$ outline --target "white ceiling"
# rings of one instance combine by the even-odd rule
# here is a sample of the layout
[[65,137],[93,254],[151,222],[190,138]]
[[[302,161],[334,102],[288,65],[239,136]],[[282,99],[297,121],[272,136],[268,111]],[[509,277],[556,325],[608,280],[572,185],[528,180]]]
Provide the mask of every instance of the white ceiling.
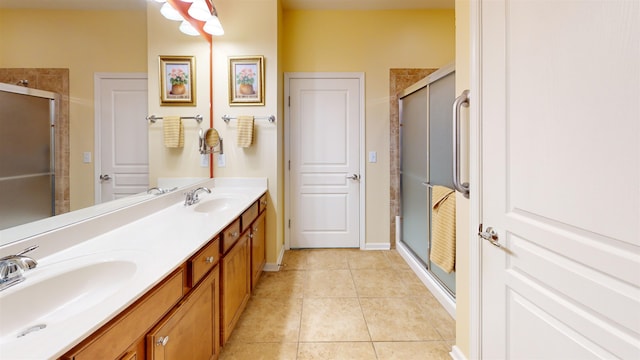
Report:
[[[453,9],[455,0],[281,0],[285,9],[320,9],[324,10],[333,9],[356,10],[408,9],[441,8]],[[138,9],[145,8],[147,0],[0,0],[0,8],[33,8],[56,9]]]

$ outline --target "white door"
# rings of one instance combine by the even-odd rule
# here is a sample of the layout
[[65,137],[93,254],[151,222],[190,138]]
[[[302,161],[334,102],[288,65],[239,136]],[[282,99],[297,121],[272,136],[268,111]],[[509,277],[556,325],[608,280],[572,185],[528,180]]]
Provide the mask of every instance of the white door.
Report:
[[360,163],[361,155],[360,142],[363,112],[362,101],[364,80],[362,76],[342,78],[316,74],[316,77],[289,78],[289,148],[290,171],[289,178],[290,190],[290,248],[339,248],[360,246],[360,193],[363,182]]
[[96,74],[95,80],[96,102],[96,170],[96,203],[107,201],[146,191],[149,183],[148,174],[148,127],[146,119],[148,109],[147,104],[147,74]]
[[640,97],[640,1],[521,1],[491,0],[481,2],[478,8],[480,40],[479,56],[479,87],[472,94],[472,106],[479,106],[482,148],[481,167],[481,220],[485,230],[489,227],[496,229],[497,243],[478,239],[482,258],[481,315],[481,353],[483,359],[640,359]]

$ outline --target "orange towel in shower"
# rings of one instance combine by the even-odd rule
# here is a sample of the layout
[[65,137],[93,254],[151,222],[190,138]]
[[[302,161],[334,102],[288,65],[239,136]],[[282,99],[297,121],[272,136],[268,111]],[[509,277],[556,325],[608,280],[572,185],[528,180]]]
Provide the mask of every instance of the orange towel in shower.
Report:
[[447,273],[451,273],[455,268],[456,234],[456,221],[455,212],[456,208],[455,201],[455,191],[443,186],[434,186],[432,193],[432,234],[431,243],[430,260]]

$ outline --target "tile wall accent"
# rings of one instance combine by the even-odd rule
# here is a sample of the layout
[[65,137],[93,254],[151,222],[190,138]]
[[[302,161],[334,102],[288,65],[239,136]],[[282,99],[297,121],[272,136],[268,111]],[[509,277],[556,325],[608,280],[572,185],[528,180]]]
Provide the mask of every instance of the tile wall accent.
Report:
[[390,69],[390,169],[390,240],[391,248],[395,248],[396,230],[396,218],[400,213],[400,156],[399,129],[399,121],[398,94],[404,89],[429,75],[438,69]]
[[55,167],[56,186],[55,193],[57,214],[68,212],[70,208],[69,171],[69,69],[57,68],[0,68],[0,83],[16,84],[21,80],[28,80],[28,87],[36,89],[54,92],[60,94],[60,100],[58,117],[55,129]]

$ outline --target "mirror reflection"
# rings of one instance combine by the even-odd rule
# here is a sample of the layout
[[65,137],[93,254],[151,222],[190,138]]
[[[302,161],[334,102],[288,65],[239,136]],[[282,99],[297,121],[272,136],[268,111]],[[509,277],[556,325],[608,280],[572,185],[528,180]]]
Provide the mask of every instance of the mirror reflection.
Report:
[[[86,7],[57,9],[37,7],[38,1],[7,1],[0,3],[0,16],[2,20],[2,40],[0,44],[0,82],[19,86],[56,92],[59,96],[58,121],[54,136],[54,173],[55,200],[42,200],[48,204],[53,203],[56,216],[42,220],[30,219],[26,225],[0,224],[0,245],[26,237],[157,196],[155,191],[147,195],[147,190],[152,187],[165,189],[180,188],[208,177],[209,170],[193,160],[187,161],[181,160],[180,153],[170,153],[149,166],[148,149],[152,142],[147,140],[154,129],[144,117],[152,113],[164,114],[207,113],[201,109],[159,109],[149,98],[150,94],[156,92],[157,75],[156,62],[159,53],[176,54],[175,47],[169,47],[174,40],[187,43],[183,51],[198,54],[188,43],[196,41],[208,51],[208,46],[204,40],[184,40],[187,36],[168,34],[154,30],[162,41],[148,35],[149,27],[166,26],[168,32],[179,34],[179,29],[167,26],[165,19],[155,19],[156,12],[147,13],[147,1],[141,0],[124,2],[83,1]],[[128,187],[128,193],[105,194],[100,185],[114,180],[114,172],[101,166],[109,162],[99,157],[96,144],[104,139],[96,137],[100,131],[96,118],[109,116],[98,111],[105,108],[96,94],[105,93],[113,83],[113,79],[128,81],[133,87],[141,85],[135,98],[128,97],[128,106],[140,105],[126,112],[135,128],[120,132],[129,136],[130,148],[114,151],[115,155],[137,164],[146,163],[147,171],[130,177],[126,181],[144,180]],[[21,161],[22,152],[10,151],[10,159],[26,165],[29,161]],[[16,200],[0,198],[0,206],[15,207]],[[189,168],[176,166],[181,162],[197,164]],[[119,7],[95,9],[97,4]],[[200,156],[196,149],[182,152],[193,152],[196,159]],[[11,191],[14,197],[26,191]],[[125,74],[125,80],[112,76]],[[47,173],[43,170],[36,169],[32,173]],[[31,130],[23,126],[25,132],[31,135]],[[157,44],[161,44],[165,47],[159,50]],[[34,138],[37,144],[45,143]],[[136,131],[143,135],[131,135]],[[5,214],[1,213],[0,218],[5,219]],[[0,172],[0,177],[9,176]]]

